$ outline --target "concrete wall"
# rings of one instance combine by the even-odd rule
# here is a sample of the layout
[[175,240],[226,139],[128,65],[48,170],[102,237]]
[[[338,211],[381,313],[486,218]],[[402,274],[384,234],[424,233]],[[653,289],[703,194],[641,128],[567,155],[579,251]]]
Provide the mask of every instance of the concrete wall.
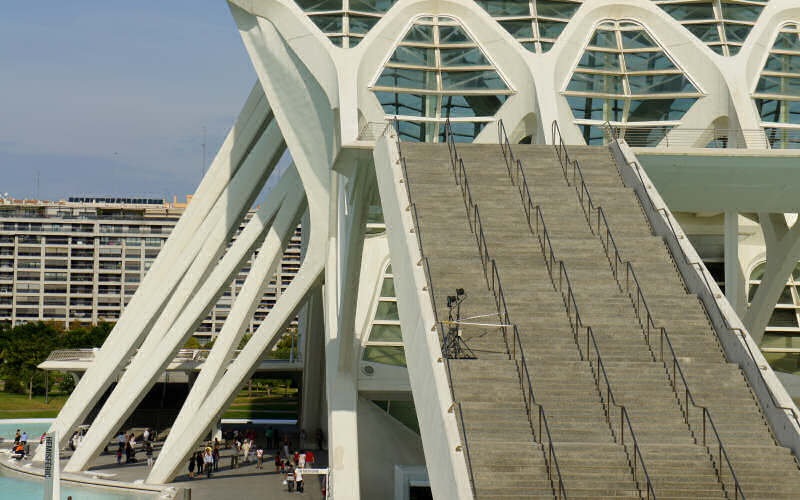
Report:
[[359,396],[358,405],[358,443],[360,462],[360,487],[361,497],[367,499],[394,499],[395,479],[395,465],[425,465],[425,459],[420,436],[395,419],[369,400]]

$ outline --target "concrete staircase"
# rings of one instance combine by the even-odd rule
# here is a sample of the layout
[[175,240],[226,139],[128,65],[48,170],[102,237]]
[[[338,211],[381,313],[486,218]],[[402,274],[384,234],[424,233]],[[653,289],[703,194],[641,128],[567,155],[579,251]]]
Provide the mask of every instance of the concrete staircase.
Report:
[[[618,444],[619,422],[608,422],[588,362],[581,359],[585,338],[576,345],[561,295],[552,286],[536,236],[530,233],[516,186],[511,183],[499,145],[459,144],[473,197],[478,205],[489,250],[496,260],[512,321],[518,325],[537,402],[545,407],[568,498],[640,498],[640,492],[631,474],[630,449]],[[514,153],[523,163],[535,203],[541,207],[557,258],[564,260],[584,325],[592,325],[617,402],[626,406],[658,498],[726,498],[709,455],[696,428],[688,427],[662,363],[656,361],[644,338],[630,299],[614,278],[599,238],[591,233],[573,187],[567,185],[551,146],[513,145]],[[571,156],[578,158],[595,204],[602,205],[623,259],[632,262],[657,325],[666,327],[698,404],[708,406],[747,498],[795,498],[800,490],[800,474],[788,450],[777,447],[739,368],[727,363],[697,297],[688,294],[663,242],[652,234],[634,193],[623,185],[607,148],[569,146]],[[462,334],[479,359],[450,361],[455,399],[461,404],[478,498],[553,498],[541,445],[534,441],[523,401],[515,362],[510,360],[499,328],[466,326]],[[402,144],[412,199],[416,205],[423,248],[429,261],[438,317],[447,318],[446,296],[463,287],[469,296],[462,306],[462,317],[485,315],[480,322],[499,323],[494,298],[487,284],[459,188],[455,183],[446,145]]]

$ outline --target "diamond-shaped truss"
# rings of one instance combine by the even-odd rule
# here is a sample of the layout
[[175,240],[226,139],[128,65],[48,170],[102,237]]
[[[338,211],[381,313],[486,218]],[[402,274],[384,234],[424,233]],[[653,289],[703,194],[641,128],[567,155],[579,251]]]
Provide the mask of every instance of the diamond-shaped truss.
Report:
[[482,7],[507,31],[525,47],[532,52],[544,53],[548,51],[583,2],[583,0],[474,0]]
[[770,144],[774,148],[800,148],[800,144],[798,140],[800,128],[800,24],[791,23],[783,26],[777,35],[763,68],[754,93],[754,99]]
[[443,140],[443,122],[449,117],[453,123],[453,130],[458,140],[471,141],[513,92],[483,51],[455,18],[447,16],[424,16],[416,19],[383,68],[381,73],[369,88],[375,92],[388,118],[397,117],[400,121],[400,133],[406,141],[436,142]]
[[[563,93],[567,98],[577,124],[581,129],[587,144],[603,143],[603,135],[600,127],[607,121],[624,131],[643,127],[654,131],[653,141],[663,139],[663,131],[680,123],[680,119],[697,99],[702,95],[690,80],[640,24],[628,21],[607,21],[600,24],[594,32]],[[637,142],[649,142],[650,138],[641,136],[641,128],[637,133]]]
[[728,56],[737,54],[769,0],[651,0],[662,8],[666,12],[682,24],[692,33],[717,53]]
[[398,0],[294,0],[305,12],[321,31],[327,35],[333,44],[344,48],[355,47],[361,40],[394,4]]

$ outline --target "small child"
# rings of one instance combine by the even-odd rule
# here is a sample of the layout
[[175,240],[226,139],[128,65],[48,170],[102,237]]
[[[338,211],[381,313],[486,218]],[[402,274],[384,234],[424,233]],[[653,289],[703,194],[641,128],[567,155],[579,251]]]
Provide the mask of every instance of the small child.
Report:
[[122,453],[122,449],[120,448],[118,448],[117,453],[117,463],[120,464],[121,464]]
[[263,449],[259,447],[256,452],[257,462],[257,468],[259,469],[263,469]]
[[[153,464],[153,449],[152,445],[150,441],[146,441],[145,444],[145,451],[147,462],[147,466],[152,468]],[[118,456],[121,460],[121,455],[118,450]]]

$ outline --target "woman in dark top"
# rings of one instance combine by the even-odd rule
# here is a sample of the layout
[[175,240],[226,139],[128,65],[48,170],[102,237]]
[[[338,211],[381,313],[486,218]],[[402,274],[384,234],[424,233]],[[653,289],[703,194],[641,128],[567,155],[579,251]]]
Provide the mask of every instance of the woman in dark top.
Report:
[[196,468],[198,475],[202,474],[204,466],[203,451],[199,451],[195,454]]
[[189,473],[189,477],[191,480],[194,476],[195,464],[195,456],[196,455],[192,454],[189,459],[188,468]]

